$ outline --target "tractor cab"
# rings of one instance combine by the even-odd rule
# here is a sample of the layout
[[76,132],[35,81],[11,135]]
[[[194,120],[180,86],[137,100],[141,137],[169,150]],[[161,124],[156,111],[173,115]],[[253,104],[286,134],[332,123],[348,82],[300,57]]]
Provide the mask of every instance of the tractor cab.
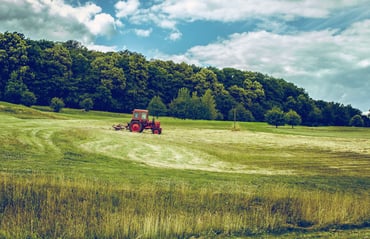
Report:
[[147,121],[148,119],[148,110],[145,110],[135,109],[133,112],[132,120],[137,120],[142,122],[143,121]]

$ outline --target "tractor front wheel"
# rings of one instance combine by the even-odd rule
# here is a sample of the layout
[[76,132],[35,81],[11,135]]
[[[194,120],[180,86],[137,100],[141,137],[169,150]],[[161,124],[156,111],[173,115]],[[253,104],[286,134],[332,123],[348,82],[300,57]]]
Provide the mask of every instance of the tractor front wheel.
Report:
[[161,134],[161,129],[152,129],[152,133],[155,134]]
[[142,124],[138,121],[133,121],[135,122],[131,122],[129,128],[130,132],[142,132]]

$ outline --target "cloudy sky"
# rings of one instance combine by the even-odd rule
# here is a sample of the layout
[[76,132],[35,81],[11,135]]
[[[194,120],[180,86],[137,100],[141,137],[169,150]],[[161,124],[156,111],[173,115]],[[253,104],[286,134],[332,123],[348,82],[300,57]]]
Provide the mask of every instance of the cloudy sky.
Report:
[[370,0],[88,0],[0,0],[0,31],[20,32],[33,40],[44,39],[56,41],[78,40],[90,49],[109,51],[129,50],[141,53],[149,59],[153,58],[195,64],[200,66],[231,67],[243,70],[256,71],[286,80],[306,89],[312,98],[348,104],[365,111],[370,109]]

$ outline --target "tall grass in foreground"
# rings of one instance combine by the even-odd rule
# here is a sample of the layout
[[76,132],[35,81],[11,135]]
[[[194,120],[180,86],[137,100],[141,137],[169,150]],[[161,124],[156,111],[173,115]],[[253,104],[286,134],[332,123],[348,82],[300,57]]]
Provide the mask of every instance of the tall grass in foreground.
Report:
[[192,189],[189,185],[168,183],[136,187],[128,185],[118,185],[82,180],[69,180],[62,177],[32,176],[22,177],[0,173],[0,238],[137,238],[169,238],[199,236],[253,235],[266,232],[283,232],[287,230],[311,230],[345,226],[368,226],[370,212],[368,194],[331,193],[320,191],[306,191],[302,189],[279,186],[272,188],[252,188],[246,191],[231,190],[227,193],[208,188]]

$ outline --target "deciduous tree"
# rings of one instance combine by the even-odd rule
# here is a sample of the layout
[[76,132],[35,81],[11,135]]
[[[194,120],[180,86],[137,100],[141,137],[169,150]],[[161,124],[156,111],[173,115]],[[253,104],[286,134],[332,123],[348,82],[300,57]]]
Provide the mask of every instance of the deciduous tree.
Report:
[[236,121],[243,121],[250,122],[255,120],[253,114],[252,115],[251,111],[247,110],[241,103],[237,104],[235,108],[231,109],[228,114],[228,119],[230,120],[234,120],[234,116]]
[[167,107],[166,106],[163,102],[160,96],[154,96],[149,103],[148,108],[149,111],[151,115],[153,115],[157,117],[166,115],[167,111]]
[[27,90],[28,91],[23,92],[21,97],[21,101],[20,103],[24,105],[29,107],[30,106],[36,103],[37,99],[34,93],[31,92]]
[[189,116],[189,112],[191,101],[190,93],[188,89],[186,88],[182,88],[178,90],[178,95],[170,104],[170,114],[175,117],[177,117],[183,119],[190,118]]
[[90,111],[93,108],[94,104],[93,100],[90,98],[87,98],[83,99],[80,103],[80,107],[82,107],[86,112]]
[[63,100],[61,98],[55,97],[51,99],[50,106],[54,112],[60,112],[65,105]]
[[203,112],[203,119],[212,120],[216,119],[218,112],[216,108],[216,103],[214,98],[210,89],[208,89],[201,98],[201,103],[204,107],[205,112]]
[[364,125],[364,121],[361,116],[362,115],[356,115],[354,116],[350,119],[349,125],[351,126],[358,127],[363,127]]
[[285,122],[290,125],[291,125],[293,129],[295,127],[293,126],[300,125],[302,121],[301,118],[297,112],[293,110],[288,110],[290,111],[285,114]]
[[265,117],[268,124],[273,125],[275,125],[277,129],[279,125],[280,126],[281,126],[285,124],[285,120],[284,113],[280,108],[274,107],[272,109],[266,112]]

